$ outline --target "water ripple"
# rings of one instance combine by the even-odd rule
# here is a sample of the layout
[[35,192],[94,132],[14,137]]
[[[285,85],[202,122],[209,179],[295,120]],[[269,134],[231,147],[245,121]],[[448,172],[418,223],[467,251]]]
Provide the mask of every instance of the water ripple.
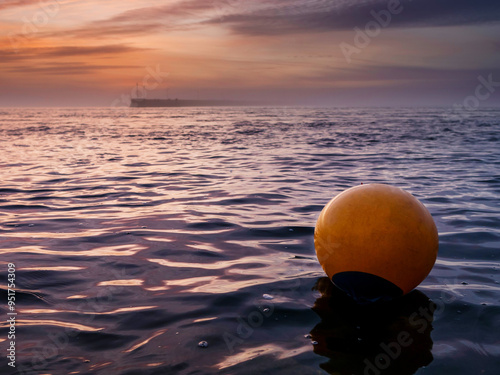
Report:
[[[427,374],[493,372],[498,369],[500,212],[497,204],[500,191],[499,110],[484,109],[457,120],[436,109],[267,108],[92,109],[7,109],[0,111],[0,252],[3,264],[16,263],[17,350],[20,369],[29,374],[250,374],[364,373],[363,359],[380,354],[380,344],[396,340],[398,332],[412,330],[411,313],[437,305],[431,320],[401,357],[397,373],[414,373],[423,365]],[[361,313],[333,291],[314,255],[313,231],[318,214],[330,198],[348,187],[373,182],[393,184],[412,192],[430,209],[440,232],[440,253],[435,268],[417,291],[382,315]],[[6,272],[2,273],[1,299],[8,301]],[[0,342],[6,344],[7,322],[2,322]],[[199,341],[208,341],[208,348],[198,348]]]

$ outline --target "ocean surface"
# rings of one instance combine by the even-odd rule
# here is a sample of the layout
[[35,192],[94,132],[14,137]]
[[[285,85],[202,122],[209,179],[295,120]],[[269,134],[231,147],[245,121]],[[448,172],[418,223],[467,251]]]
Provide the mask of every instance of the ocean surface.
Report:
[[[369,374],[500,374],[500,110],[486,109],[457,114],[445,109],[340,109],[284,108],[158,108],[0,109],[0,184],[1,374],[115,374],[124,375],[147,374]],[[360,183],[388,183],[407,190],[423,202],[434,217],[441,238],[438,260],[429,277],[413,292],[399,300],[380,306],[358,307],[331,286],[314,255],[313,232],[318,213],[333,196]],[[15,370],[8,365],[10,322],[8,312],[17,312],[15,328]],[[8,284],[11,273],[15,275],[15,305],[8,309]]]

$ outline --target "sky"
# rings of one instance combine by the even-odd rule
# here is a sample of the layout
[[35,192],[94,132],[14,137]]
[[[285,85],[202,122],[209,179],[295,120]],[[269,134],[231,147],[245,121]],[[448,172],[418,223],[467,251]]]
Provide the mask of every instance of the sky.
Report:
[[255,100],[271,104],[335,106],[500,106],[500,2],[496,0],[172,0],[1,0],[0,5],[0,106],[125,106],[134,95],[151,98],[224,99]]

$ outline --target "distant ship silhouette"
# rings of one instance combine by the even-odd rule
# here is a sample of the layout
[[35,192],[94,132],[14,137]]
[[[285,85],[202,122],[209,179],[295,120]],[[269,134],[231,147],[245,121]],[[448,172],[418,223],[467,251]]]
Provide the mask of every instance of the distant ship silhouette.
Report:
[[242,101],[226,100],[203,100],[195,99],[197,100],[187,99],[148,99],[143,97],[139,97],[139,88],[137,84],[136,98],[131,98],[130,107],[191,107],[234,106],[243,106],[256,105],[255,103],[251,103]]

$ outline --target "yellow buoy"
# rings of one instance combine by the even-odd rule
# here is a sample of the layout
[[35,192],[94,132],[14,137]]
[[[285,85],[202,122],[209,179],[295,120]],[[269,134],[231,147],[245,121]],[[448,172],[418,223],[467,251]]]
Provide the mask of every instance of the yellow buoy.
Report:
[[334,197],[324,208],[320,214],[315,229],[314,240],[317,257],[325,272],[334,284],[359,302],[363,303],[393,298],[408,293],[421,283],[430,272],[437,258],[438,246],[438,232],[432,216],[422,203],[409,193],[396,187],[382,184],[368,184],[351,188]]

